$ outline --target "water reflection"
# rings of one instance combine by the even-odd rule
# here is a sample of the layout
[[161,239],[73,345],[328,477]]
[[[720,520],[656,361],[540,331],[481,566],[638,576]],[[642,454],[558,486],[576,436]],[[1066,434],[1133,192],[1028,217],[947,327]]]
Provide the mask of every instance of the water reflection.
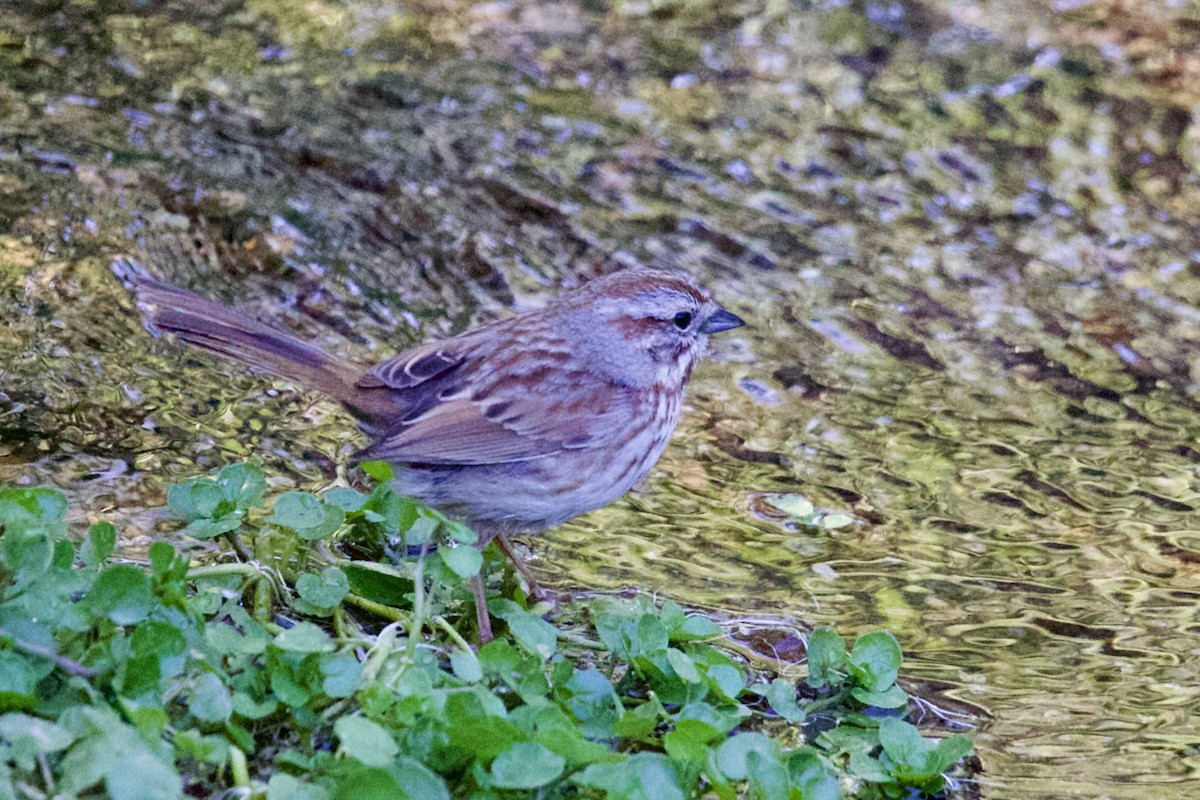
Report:
[[[696,381],[678,440],[643,493],[538,539],[533,562],[553,583],[602,590],[637,587],[742,616],[743,642],[765,658],[793,659],[799,625],[831,621],[848,636],[887,625],[905,646],[911,679],[992,718],[979,737],[987,797],[1196,795],[1196,601],[1200,594],[1197,367],[1200,284],[1196,172],[1200,142],[1185,51],[1163,72],[1138,47],[1196,40],[1195,26],[1163,9],[1146,10],[1135,27],[1121,7],[1098,2],[1064,15],[1032,1],[1010,12],[966,4],[617,5],[607,13],[569,2],[417,5],[246,3],[132,5],[117,3],[33,3],[0,14],[0,458],[0,479],[63,485],[86,515],[112,514],[145,531],[168,479],[256,453],[286,482],[324,485],[356,444],[353,426],[328,402],[148,337],[106,266],[114,253],[137,251],[165,275],[364,361],[542,300],[552,291],[619,263],[655,262],[700,272],[752,328],[731,335]],[[794,491],[857,522],[829,532],[798,528],[762,506],[762,495]]]

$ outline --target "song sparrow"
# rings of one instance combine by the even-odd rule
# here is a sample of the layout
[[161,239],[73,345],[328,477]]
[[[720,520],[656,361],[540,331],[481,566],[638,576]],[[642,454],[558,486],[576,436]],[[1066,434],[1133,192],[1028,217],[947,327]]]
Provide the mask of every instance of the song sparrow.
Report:
[[[358,455],[395,464],[395,488],[471,525],[485,541],[494,537],[511,558],[510,533],[538,531],[610,503],[642,479],[657,461],[678,422],[683,388],[706,347],[708,335],[744,325],[737,316],[722,308],[688,274],[650,269],[628,269],[599,278],[561,296],[543,308],[494,322],[451,338],[413,348],[365,369],[172,285],[126,273],[153,326],[191,343],[322,391],[344,404],[373,442]],[[473,582],[481,639],[492,638],[480,578]],[[515,557],[514,562],[535,588],[531,577]]]

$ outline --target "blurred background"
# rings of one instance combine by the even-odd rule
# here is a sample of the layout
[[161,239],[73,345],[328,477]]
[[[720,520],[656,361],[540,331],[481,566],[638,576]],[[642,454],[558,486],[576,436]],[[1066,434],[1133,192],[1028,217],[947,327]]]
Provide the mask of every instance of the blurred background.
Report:
[[[889,2],[676,0],[467,2],[26,0],[0,5],[0,483],[53,484],[70,494],[80,514],[152,536],[168,482],[241,459],[260,458],[280,487],[326,487],[362,440],[348,417],[327,400],[149,335],[108,264],[130,254],[163,277],[365,362],[541,302],[593,275],[638,262],[691,270],[751,326],[723,337],[693,383],[680,433],[646,486],[625,500],[531,541],[533,568],[559,589],[637,590],[724,612],[763,664],[802,657],[798,631],[827,622],[849,637],[885,626],[903,643],[910,689],[976,718],[983,797],[1185,798],[1200,795],[1200,485],[1200,113],[1200,11],[1194,3],[1051,0]],[[856,522],[830,531],[801,527],[763,501],[772,492],[795,492]]]

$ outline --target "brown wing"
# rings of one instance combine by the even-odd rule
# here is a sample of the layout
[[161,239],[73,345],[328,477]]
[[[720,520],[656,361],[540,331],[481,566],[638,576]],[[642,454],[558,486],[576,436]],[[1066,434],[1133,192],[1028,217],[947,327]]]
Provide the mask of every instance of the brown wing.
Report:
[[456,369],[465,358],[462,354],[440,342],[435,342],[407,350],[373,366],[357,381],[356,386],[366,389],[378,388],[408,389],[436,378]]
[[491,387],[485,395],[477,395],[456,376],[444,383],[433,402],[416,403],[416,410],[385,432],[378,441],[360,453],[363,458],[415,463],[454,465],[479,465],[517,462],[540,458],[568,449],[587,447],[620,434],[620,427],[630,419],[629,398],[622,388],[584,372],[568,371],[560,365],[534,367],[498,383],[487,381],[486,369],[472,370],[468,362],[460,374],[469,372]]

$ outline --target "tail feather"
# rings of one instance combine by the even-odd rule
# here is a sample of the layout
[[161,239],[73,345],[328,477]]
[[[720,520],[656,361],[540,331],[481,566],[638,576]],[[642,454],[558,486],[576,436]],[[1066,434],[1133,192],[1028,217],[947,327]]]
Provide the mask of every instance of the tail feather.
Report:
[[126,273],[122,276],[134,291],[139,305],[145,310],[147,322],[154,330],[173,334],[188,343],[266,371],[304,386],[319,390],[340,401],[366,424],[401,411],[401,404],[388,392],[365,390],[354,385],[364,370],[360,366],[344,362],[290,335],[271,328],[231,309],[182,289],[143,275]]

